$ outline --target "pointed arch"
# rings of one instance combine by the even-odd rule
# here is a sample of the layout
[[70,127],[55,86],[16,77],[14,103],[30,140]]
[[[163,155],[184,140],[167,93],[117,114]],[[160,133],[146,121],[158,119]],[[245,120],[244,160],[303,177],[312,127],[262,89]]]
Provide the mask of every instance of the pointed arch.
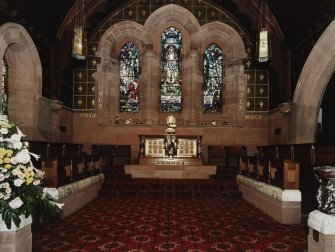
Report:
[[182,27],[183,26],[190,33],[196,32],[199,29],[200,25],[198,21],[192,13],[186,9],[178,5],[170,4],[162,7],[153,12],[148,18],[145,22],[144,26],[146,31],[151,31],[152,33],[156,33],[158,28],[162,26],[166,23],[178,21]]
[[191,39],[195,44],[202,45],[201,47],[204,48],[204,45],[208,45],[208,41],[218,41],[217,44],[221,47],[222,51],[228,61],[229,60],[243,59],[247,58],[247,54],[245,48],[242,38],[238,32],[228,25],[220,22],[211,22],[200,27],[196,33],[192,34]]
[[146,32],[145,31],[142,25],[132,21],[123,21],[118,23],[117,23],[112,26],[107,30],[105,32],[101,38],[100,41],[97,52],[96,51],[96,56],[100,56],[102,59],[107,58],[111,58],[115,57],[118,53],[117,48],[118,42],[122,41],[125,37],[132,38],[136,40],[141,41],[146,44],[147,42],[151,40],[151,34]]
[[328,83],[335,70],[335,44],[332,42],[335,41],[335,21],[333,21],[327,28],[316,43],[305,63],[298,81],[293,100],[296,105],[295,108],[295,112],[291,121],[290,129],[289,142],[296,143],[306,143],[315,142],[317,119],[321,102]]
[[9,77],[8,82],[8,94],[9,98],[8,111],[9,118],[13,121],[19,123],[24,122],[23,126],[26,133],[31,135],[35,134],[33,129],[37,120],[33,120],[37,117],[38,104],[42,91],[42,68],[38,52],[32,39],[23,26],[15,23],[6,23],[0,26],[0,58],[5,58],[8,64]]

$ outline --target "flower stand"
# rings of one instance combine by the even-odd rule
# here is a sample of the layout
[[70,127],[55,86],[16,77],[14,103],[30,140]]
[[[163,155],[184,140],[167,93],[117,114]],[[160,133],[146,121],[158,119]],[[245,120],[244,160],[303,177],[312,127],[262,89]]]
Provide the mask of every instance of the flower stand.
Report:
[[28,219],[23,217],[25,216],[21,216],[21,222],[19,227],[16,227],[14,223],[12,223],[11,230],[7,228],[3,220],[0,217],[0,252],[32,252],[32,234],[31,229],[32,219],[29,215]]

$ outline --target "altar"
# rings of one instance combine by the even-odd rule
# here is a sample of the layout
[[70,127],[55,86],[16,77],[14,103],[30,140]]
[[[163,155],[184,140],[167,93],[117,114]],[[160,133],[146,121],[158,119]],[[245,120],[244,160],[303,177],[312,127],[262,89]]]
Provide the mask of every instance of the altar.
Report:
[[174,135],[166,134],[168,135],[152,136],[140,136],[141,140],[140,149],[140,153],[141,157],[154,158],[186,158],[184,157],[192,158],[201,157],[201,136],[184,136]]
[[139,136],[140,140],[140,152],[139,163],[134,165],[125,165],[125,173],[130,175],[134,178],[150,178],[173,179],[209,179],[210,175],[216,175],[216,166],[212,165],[204,165],[202,160],[201,149],[201,136],[187,136],[171,134],[167,134],[163,135],[155,135]]

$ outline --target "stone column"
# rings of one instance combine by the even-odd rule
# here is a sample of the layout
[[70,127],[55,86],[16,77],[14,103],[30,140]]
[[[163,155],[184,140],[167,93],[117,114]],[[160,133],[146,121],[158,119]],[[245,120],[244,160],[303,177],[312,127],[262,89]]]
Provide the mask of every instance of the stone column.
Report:
[[115,115],[119,113],[119,84],[120,82],[119,65],[117,60],[113,58],[101,58],[101,64],[97,65],[96,82],[95,81],[97,95],[96,99],[98,103],[96,104],[99,117],[104,121],[109,121],[110,119],[113,123]]
[[183,117],[188,125],[196,125],[198,116],[201,112],[202,96],[202,76],[199,67],[199,55],[197,50],[191,50],[187,56],[184,62],[183,79]]
[[226,76],[224,82],[225,87],[224,94],[224,102],[223,113],[227,118],[229,124],[234,124],[234,126],[238,126],[242,124],[244,117],[246,102],[246,93],[247,81],[241,60],[235,59],[236,60],[231,60],[227,62],[226,72]]
[[160,84],[159,80],[160,74],[160,67],[159,56],[155,54],[152,50],[148,50],[144,53],[143,60],[142,69],[142,73],[140,77],[141,81],[141,95],[140,93],[141,101],[140,99],[141,105],[141,114],[145,124],[149,125],[158,124],[158,114],[160,102],[160,92],[159,88]]

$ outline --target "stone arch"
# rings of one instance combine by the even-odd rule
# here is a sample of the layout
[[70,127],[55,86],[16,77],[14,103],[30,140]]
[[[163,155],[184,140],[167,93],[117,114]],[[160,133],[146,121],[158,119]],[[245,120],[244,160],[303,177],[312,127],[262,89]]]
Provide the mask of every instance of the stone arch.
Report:
[[153,39],[152,43],[154,47],[154,52],[159,54],[161,45],[160,43],[161,35],[164,30],[172,26],[178,29],[182,33],[183,41],[183,54],[187,54],[190,50],[191,44],[190,34],[196,32],[201,27],[198,21],[191,12],[184,8],[180,6],[172,4],[169,4],[158,9],[151,14],[146,21],[144,25],[145,30],[153,34]]
[[119,86],[120,78],[118,57],[120,53],[119,51],[125,42],[133,42],[138,48],[142,56],[143,52],[143,48],[151,39],[151,34],[146,32],[145,31],[142,25],[132,21],[122,21],[115,24],[106,31],[101,38],[96,55],[101,57],[101,63],[97,65],[96,84],[103,93],[104,107],[108,109],[100,109],[98,113],[103,113],[102,115],[105,121],[112,120],[113,116],[119,113],[118,109],[119,107]]
[[295,104],[295,110],[292,116],[291,128],[289,137],[289,141],[293,143],[306,143],[315,142],[317,121],[319,109],[321,102],[328,83],[335,69],[335,45],[333,42],[335,39],[335,21],[333,21],[327,28],[318,40],[306,61],[298,81],[296,90],[294,96],[293,101]]
[[200,27],[200,28],[196,33],[192,34],[192,41],[198,45],[198,48],[201,48],[201,53],[208,44],[214,42],[218,44],[221,48],[226,58],[226,60],[230,60],[243,59],[247,57],[244,44],[242,39],[238,32],[228,25],[223,23],[217,22],[211,22]]
[[[117,23],[112,26],[105,32],[101,38],[96,55],[102,58],[114,58],[118,53],[117,49],[119,44],[123,42],[125,38],[132,38],[136,41],[140,41],[145,44],[151,40],[151,34],[146,32],[145,31],[142,25],[132,21],[123,21],[118,23]],[[138,49],[141,49],[140,45]]]
[[42,69],[38,52],[32,39],[23,26],[15,23],[5,23],[0,28],[0,57],[6,59],[9,67],[9,105],[8,109],[9,119],[14,122],[19,123],[23,122],[24,131],[29,135],[33,135],[37,108],[38,102],[41,95]]
[[189,33],[193,33],[199,29],[200,25],[198,21],[191,12],[184,8],[180,6],[172,4],[169,4],[158,9],[151,14],[146,21],[144,25],[146,31],[150,31],[154,34],[156,32],[158,27],[160,27],[166,23],[169,22],[178,20],[181,26],[183,26]]
[[197,46],[201,62],[203,62],[203,54],[206,47],[211,43],[216,43],[222,49],[224,56],[224,62],[225,74],[223,82],[224,84],[223,97],[224,101],[223,110],[225,115],[229,120],[234,121],[239,125],[243,125],[243,118],[245,111],[245,107],[246,99],[247,80],[244,72],[244,68],[241,60],[247,58],[247,55],[243,41],[239,33],[227,24],[216,22],[211,22],[200,27],[200,28],[196,33],[192,34],[191,39],[193,43]]

